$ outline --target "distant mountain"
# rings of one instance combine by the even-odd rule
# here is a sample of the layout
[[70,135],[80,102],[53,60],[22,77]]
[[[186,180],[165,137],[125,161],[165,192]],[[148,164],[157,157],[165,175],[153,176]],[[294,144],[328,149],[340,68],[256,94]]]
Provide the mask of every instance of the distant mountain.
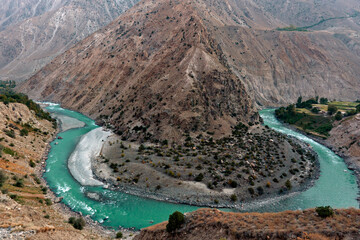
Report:
[[56,56],[62,53],[84,38],[110,22],[134,4],[137,0],[109,0],[105,1],[87,0],[0,0],[3,5],[0,10],[0,79],[5,80],[14,80],[21,81],[26,79],[52,60]]
[[[19,88],[33,98],[61,102],[64,106],[84,113],[114,127],[125,138],[136,139],[157,138],[162,139],[167,138],[180,139],[185,132],[204,133],[213,133],[217,136],[225,136],[238,121],[245,123],[258,121],[255,105],[272,106],[293,102],[301,95],[305,97],[320,96],[343,99],[356,100],[360,89],[360,61],[357,49],[358,40],[355,34],[359,28],[356,1],[330,1],[328,6],[322,1],[275,1],[279,6],[269,0],[203,0],[189,1],[160,0],[156,1],[144,0],[106,27],[87,38],[43,68]],[[297,24],[286,29],[277,29],[287,27],[291,24]],[[301,31],[296,27],[307,27]]]
[[0,0],[1,7],[0,10],[0,32],[6,28],[15,24],[23,21],[27,19],[41,15],[49,11],[57,10],[59,8],[65,5],[70,0]]

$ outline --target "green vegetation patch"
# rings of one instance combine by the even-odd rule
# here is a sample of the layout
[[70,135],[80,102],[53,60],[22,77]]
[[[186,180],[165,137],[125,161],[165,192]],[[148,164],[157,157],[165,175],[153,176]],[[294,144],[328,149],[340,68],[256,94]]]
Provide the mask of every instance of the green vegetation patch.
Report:
[[332,128],[333,117],[329,116],[317,115],[311,113],[309,114],[303,111],[296,111],[295,105],[291,105],[286,108],[282,107],[276,110],[275,115],[280,119],[285,122],[296,126],[307,132],[315,132],[319,134],[324,137],[328,137],[330,132]]
[[181,227],[185,222],[185,215],[180,212],[177,211],[175,212],[169,216],[169,220],[167,225],[166,226],[166,230],[169,232],[173,232]]
[[302,97],[299,97],[296,104],[292,104],[286,107],[282,107],[276,110],[276,117],[286,123],[294,125],[302,130],[311,134],[326,138],[329,136],[329,133],[333,127],[334,120],[339,121],[343,119],[343,117],[348,117],[354,115],[360,111],[360,106],[359,102],[349,102],[335,101],[329,102],[327,98],[321,98],[317,97],[309,99],[305,101],[302,100]]
[[28,110],[34,111],[36,116],[41,119],[45,119],[49,121],[55,122],[56,120],[52,118],[48,112],[43,111],[41,107],[33,101],[26,96],[25,94],[17,93],[10,89],[0,89],[0,102],[2,102],[7,105],[7,104],[12,103],[21,103],[25,105],[30,109]]
[[290,26],[282,28],[278,28],[275,30],[282,31],[308,31],[306,27],[298,27],[294,25],[290,25]]

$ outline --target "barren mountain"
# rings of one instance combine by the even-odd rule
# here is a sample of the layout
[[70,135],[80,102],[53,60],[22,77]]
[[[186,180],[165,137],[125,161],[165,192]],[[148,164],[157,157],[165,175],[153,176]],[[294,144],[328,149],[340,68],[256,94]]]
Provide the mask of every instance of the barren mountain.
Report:
[[27,19],[41,15],[49,11],[55,10],[63,6],[67,2],[70,0],[54,0],[56,1],[48,0],[0,0],[1,7],[0,10],[0,32],[9,26],[10,26],[23,21]]
[[55,57],[100,28],[106,25],[134,4],[137,0],[114,0],[104,1],[64,0],[52,1],[44,0],[12,1],[2,0],[4,5],[1,9],[0,20],[0,79],[7,80],[24,80],[29,77]]
[[[303,24],[317,23],[320,18],[350,16],[349,18],[335,19],[338,29],[325,25],[318,29],[309,28],[307,32],[274,30],[278,27],[285,27],[294,22],[288,21],[290,14],[286,15],[284,11],[274,12],[271,1],[199,0],[195,1],[145,0],[140,3],[106,27],[86,39],[42,69],[28,81],[19,88],[33,98],[61,102],[66,107],[80,111],[114,126],[126,138],[150,138],[155,135],[159,138],[170,136],[177,140],[184,132],[214,132],[218,136],[229,133],[230,127],[239,121],[246,122],[258,119],[253,108],[253,101],[259,105],[272,106],[295,101],[299,95],[310,96],[316,95],[351,100],[357,99],[360,88],[360,60],[356,50],[357,40],[348,40],[348,31],[357,31],[358,23],[357,6],[352,0],[348,0],[340,7],[339,1],[332,1],[325,9],[323,1],[305,1],[313,3],[307,5],[301,1],[286,1],[286,7],[294,11],[298,10],[300,15],[296,23]],[[303,10],[314,6],[316,10],[310,11]],[[309,19],[310,14],[315,14],[317,18]]]
[[230,133],[230,127],[241,121],[247,122],[258,117],[241,81],[228,69],[221,50],[209,35],[201,19],[188,1],[175,2],[163,0],[161,1],[146,1],[139,4],[101,31],[87,38],[83,42],[57,58],[28,81],[21,89],[28,92],[35,98],[62,102],[64,106],[81,111],[93,117],[101,118],[115,126],[119,133],[126,137],[150,138],[154,135],[161,139],[180,139],[185,131],[202,132],[215,132],[215,135]]

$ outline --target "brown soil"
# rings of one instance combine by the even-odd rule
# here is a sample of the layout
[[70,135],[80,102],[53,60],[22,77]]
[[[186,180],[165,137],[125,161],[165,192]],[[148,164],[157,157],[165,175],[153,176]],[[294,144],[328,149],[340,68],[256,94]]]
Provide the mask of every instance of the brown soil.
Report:
[[[77,216],[72,213],[64,211],[63,207],[59,204],[47,205],[45,199],[55,199],[51,192],[43,193],[42,188],[47,185],[41,178],[41,172],[44,165],[44,157],[48,148],[48,144],[55,136],[56,130],[52,128],[52,123],[48,121],[38,119],[34,115],[25,105],[16,103],[11,103],[7,105],[0,103],[0,145],[11,150],[10,154],[2,150],[0,157],[0,170],[7,175],[7,179],[0,193],[0,231],[1,239],[90,239],[108,239],[113,233],[111,232],[105,233],[96,228],[87,227],[81,231],[74,229],[67,221],[70,216]],[[28,136],[21,136],[20,132],[24,123],[28,123],[41,131],[33,131],[29,132]],[[13,129],[15,137],[11,137],[5,134],[5,130],[9,131]],[[19,180],[23,182],[23,186],[18,187],[14,185]],[[35,167],[30,167],[30,160],[34,161]]]
[[336,210],[334,216],[323,219],[318,216],[314,209],[310,209],[302,211],[287,211],[279,213],[227,213],[212,209],[202,209],[186,214],[185,223],[181,228],[174,233],[169,234],[166,230],[167,221],[141,230],[141,234],[134,239],[138,240],[160,240],[164,239],[180,240],[184,239],[191,240],[205,239],[212,240],[224,239],[229,240],[241,239],[245,240],[249,239],[253,240],[258,239],[275,240],[279,239],[314,240],[339,239],[359,239],[360,235],[359,231],[360,227],[360,210],[354,209]]

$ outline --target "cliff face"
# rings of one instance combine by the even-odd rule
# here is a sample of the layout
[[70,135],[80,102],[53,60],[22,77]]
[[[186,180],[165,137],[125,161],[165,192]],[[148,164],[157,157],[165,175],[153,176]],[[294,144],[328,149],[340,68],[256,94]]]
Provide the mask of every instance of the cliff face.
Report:
[[206,239],[212,240],[225,239],[231,240],[240,239],[297,239],[301,240],[318,239],[356,239],[360,236],[357,230],[359,223],[359,210],[354,209],[342,210],[337,210],[334,217],[323,219],[318,216],[314,209],[299,211],[287,211],[279,213],[227,213],[212,209],[201,209],[187,214],[186,213],[185,222],[180,229],[173,233],[167,233],[166,228],[167,222],[162,223],[143,229],[139,235],[134,238],[137,240],[147,240],[154,239],[159,240],[171,239],[176,240],[185,239],[189,240]]
[[66,107],[80,111],[111,124],[126,138],[138,138],[145,139],[154,136],[159,139],[179,140],[185,132],[214,132],[216,136],[230,133],[231,127],[239,121],[256,121],[258,117],[243,84],[229,68],[223,58],[223,54],[217,43],[210,36],[201,19],[188,1],[175,2],[164,0],[154,2],[146,1],[139,4],[104,29],[89,37],[75,47],[57,58],[50,64],[41,70],[20,88],[34,98],[60,102]]
[[28,78],[58,55],[62,53],[95,31],[109,23],[134,4],[137,0],[112,0],[108,1],[84,0],[59,0],[55,1],[45,0],[29,0],[13,1],[3,0],[4,4],[0,11],[0,80],[13,80],[22,81]]
[[355,170],[358,176],[360,176],[360,114],[357,115],[341,121],[337,123],[337,125],[330,131],[330,137],[325,141],[331,146],[332,146],[334,151],[341,156],[345,156],[350,168]]

